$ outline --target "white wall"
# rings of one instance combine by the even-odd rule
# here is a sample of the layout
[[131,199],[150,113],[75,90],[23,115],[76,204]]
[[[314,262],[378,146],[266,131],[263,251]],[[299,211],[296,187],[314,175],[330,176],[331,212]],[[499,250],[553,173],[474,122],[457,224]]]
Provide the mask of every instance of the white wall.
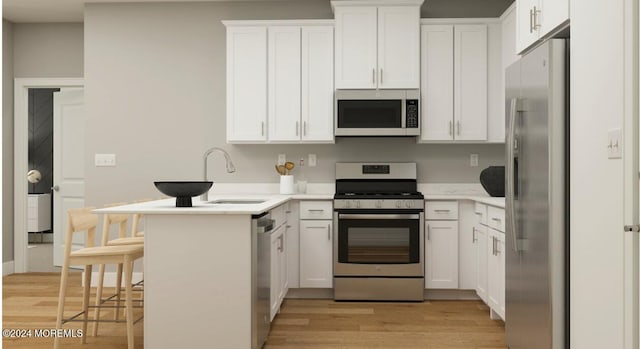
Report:
[[[308,175],[310,182],[333,182],[335,162],[364,160],[418,161],[421,182],[478,182],[479,170],[493,164],[504,164],[504,145],[417,145],[414,139],[341,139],[334,145],[227,145],[225,134],[225,88],[226,58],[225,49],[226,31],[220,21],[224,19],[279,19],[334,18],[328,1],[323,0],[295,1],[234,2],[139,4],[87,4],[85,15],[85,66],[86,100],[89,115],[87,127],[87,204],[98,205],[160,195],[151,184],[158,179],[200,179],[203,171],[202,154],[209,147],[220,146],[229,150],[238,170],[230,175],[224,171],[223,160],[217,155],[209,159],[210,177],[219,182],[277,182],[278,177],[273,167],[280,152],[295,160],[309,153],[318,154],[318,166]],[[97,168],[92,165],[94,153],[115,153],[118,166]],[[467,165],[472,152],[480,154],[480,168],[471,168]]]
[[14,72],[13,67],[13,38],[14,24],[3,19],[2,42],[3,47],[2,52],[3,65],[2,70],[2,151],[2,262],[12,261],[14,257],[13,244],[13,177],[13,124],[13,100],[14,96],[13,81]]
[[571,96],[570,100],[571,112],[571,161],[571,195],[570,226],[571,232],[570,304],[571,328],[571,348],[589,349],[612,348],[623,348],[623,293],[624,249],[622,229],[623,215],[622,160],[607,160],[607,130],[621,128],[623,123],[623,55],[623,0],[597,1],[571,0]]

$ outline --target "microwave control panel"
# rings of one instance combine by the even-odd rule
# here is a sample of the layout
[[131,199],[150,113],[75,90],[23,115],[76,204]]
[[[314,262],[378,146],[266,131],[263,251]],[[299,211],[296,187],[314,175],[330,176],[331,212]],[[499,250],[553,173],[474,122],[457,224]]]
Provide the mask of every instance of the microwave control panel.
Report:
[[419,127],[418,122],[418,100],[416,99],[407,99],[406,102],[406,128],[417,128]]

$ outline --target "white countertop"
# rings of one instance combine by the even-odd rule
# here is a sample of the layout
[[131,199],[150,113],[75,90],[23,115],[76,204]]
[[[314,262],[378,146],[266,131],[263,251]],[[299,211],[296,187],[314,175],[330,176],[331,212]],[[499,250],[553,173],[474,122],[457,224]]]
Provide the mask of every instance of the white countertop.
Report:
[[497,197],[485,196],[462,194],[425,194],[425,200],[470,200],[485,204],[502,208],[505,208],[505,197]]

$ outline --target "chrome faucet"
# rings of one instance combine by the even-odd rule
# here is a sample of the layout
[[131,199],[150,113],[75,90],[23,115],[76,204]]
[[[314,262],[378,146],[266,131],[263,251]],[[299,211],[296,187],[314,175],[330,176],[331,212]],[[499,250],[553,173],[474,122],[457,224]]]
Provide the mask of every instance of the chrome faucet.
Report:
[[[227,173],[234,173],[236,170],[234,165],[228,152],[221,148],[214,147],[206,150],[203,157],[204,163],[204,181],[208,181],[207,168],[207,160],[210,155],[215,151],[221,152],[225,156],[226,166]],[[201,196],[201,201],[208,201],[208,191]]]

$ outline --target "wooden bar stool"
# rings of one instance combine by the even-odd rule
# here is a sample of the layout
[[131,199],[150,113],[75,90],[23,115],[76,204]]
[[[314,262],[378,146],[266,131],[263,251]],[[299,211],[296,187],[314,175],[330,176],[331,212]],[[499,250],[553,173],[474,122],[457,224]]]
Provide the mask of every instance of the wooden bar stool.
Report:
[[[102,239],[102,246],[123,246],[132,245],[143,246],[144,241],[144,237],[139,237],[127,236],[126,231],[127,233],[128,214],[115,214],[104,214],[103,218]],[[115,297],[116,306],[115,304],[114,320],[118,320],[120,311],[121,288],[123,265],[118,263],[116,274],[116,292],[113,296],[109,297],[105,300],[102,298],[103,290],[105,268],[105,264],[99,264],[99,273],[95,304],[96,308],[94,315],[94,324],[92,334],[96,337],[98,331],[101,307],[104,302],[109,301]],[[110,239],[111,227],[115,225],[118,227],[118,237],[114,239]],[[105,207],[109,207],[125,205],[125,203],[106,204]]]
[[[143,245],[95,246],[95,233],[98,222],[98,216],[92,213],[93,208],[80,208],[68,210],[68,223],[65,238],[64,258],[61,277],[56,329],[60,330],[63,324],[69,321],[79,321],[74,319],[82,314],[82,331],[86,334],[91,285],[92,264],[119,264],[124,266],[126,321],[128,349],[134,349],[132,290],[132,284],[133,262],[143,256]],[[69,268],[73,265],[85,265],[82,311],[68,319],[63,319],[65,299]],[[85,247],[79,250],[71,251],[71,247],[74,234],[87,231]],[[54,339],[54,349],[59,349],[60,345],[59,339],[57,335]],[[81,340],[82,345],[86,343],[86,336],[82,335]],[[118,290],[120,285],[115,285]]]
[[[139,227],[140,220],[143,218],[143,214],[139,213],[135,213],[137,214],[133,214],[132,224],[131,235],[133,237],[144,237],[144,231],[138,231]],[[134,203],[141,203],[150,201],[153,199],[144,199],[140,200],[134,201]]]

